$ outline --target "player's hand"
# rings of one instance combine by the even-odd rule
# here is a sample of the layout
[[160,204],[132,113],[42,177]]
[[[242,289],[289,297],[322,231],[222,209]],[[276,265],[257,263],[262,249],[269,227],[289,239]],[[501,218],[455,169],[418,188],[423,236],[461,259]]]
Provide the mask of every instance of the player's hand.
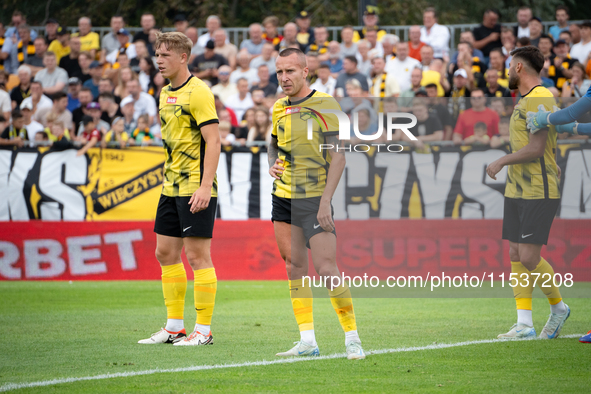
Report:
[[335,228],[334,223],[332,219],[332,211],[330,201],[326,202],[321,200],[318,211],[317,218],[318,222],[325,232],[332,232]]
[[561,178],[561,167],[557,165],[557,175],[559,182]]
[[555,126],[557,133],[567,133],[570,135],[578,135],[577,129],[578,123],[576,122],[566,124],[562,125],[557,125]]
[[551,112],[546,110],[544,106],[541,103],[538,107],[538,112],[528,112],[526,118],[526,125],[529,130],[533,134],[542,129],[548,127],[549,123],[548,119]]
[[284,162],[280,159],[276,159],[275,164],[269,169],[269,173],[272,177],[276,179],[280,179],[285,169],[283,166]]
[[188,203],[191,206],[190,211],[193,214],[206,209],[208,207],[211,197],[211,188],[199,187],[193,194],[190,199]]
[[504,166],[500,161],[500,159],[495,161],[488,166],[486,170],[487,173],[492,179],[497,180],[496,175],[497,174],[501,171]]

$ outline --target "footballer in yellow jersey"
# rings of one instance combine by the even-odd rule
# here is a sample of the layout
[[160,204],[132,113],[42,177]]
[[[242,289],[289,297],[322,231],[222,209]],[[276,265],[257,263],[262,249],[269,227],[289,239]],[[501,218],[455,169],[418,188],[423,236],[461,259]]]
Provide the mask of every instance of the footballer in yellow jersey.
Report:
[[[338,134],[339,128],[337,115],[322,110],[341,111],[340,106],[332,96],[312,90],[305,84],[308,71],[306,57],[300,49],[289,48],[280,52],[276,62],[278,80],[287,97],[277,101],[273,108],[273,121],[272,138],[268,148],[269,174],[275,179],[272,194],[272,217],[275,235],[281,257],[285,260],[293,311],[300,331],[300,339],[292,349],[275,354],[282,357],[319,355],[319,348],[315,340],[313,314],[313,297],[311,284],[303,278],[308,275],[308,253],[306,247],[311,249],[315,268],[318,274],[325,277],[338,277],[339,271],[336,261],[336,237],[331,200],[345,166],[344,154],[338,151]],[[346,283],[327,286],[332,305],[344,330],[347,355],[349,359],[364,359],[365,355],[358,334],[350,291]]]
[[487,168],[487,173],[491,178],[496,179],[496,174],[506,165],[508,166],[505,196],[502,237],[509,241],[509,254],[511,261],[511,275],[518,279],[516,284],[512,287],[517,307],[517,321],[508,332],[500,334],[497,338],[534,338],[538,335],[533,325],[532,312],[532,293],[536,283],[548,299],[551,311],[550,317],[539,335],[540,339],[552,339],[558,337],[565,322],[570,315],[570,308],[562,300],[559,288],[554,283],[542,282],[536,279],[555,277],[553,267],[541,256],[542,246],[547,243],[551,226],[560,202],[559,179],[559,170],[555,161],[557,132],[553,126],[530,133],[526,125],[527,112],[536,112],[540,106],[551,112],[555,103],[552,93],[547,89],[541,86],[540,73],[544,65],[544,57],[538,47],[526,46],[512,50],[509,74],[509,89],[518,89],[522,97],[514,109],[510,123],[510,138],[511,152],[490,164]]
[[[214,344],[210,328],[214,307],[217,288],[217,279],[210,252],[217,205],[216,171],[219,160],[221,145],[213,94],[204,82],[190,74],[188,64],[193,44],[187,36],[179,32],[158,33],[154,45],[157,65],[162,77],[170,80],[170,84],[162,88],[159,105],[162,137],[165,154],[163,190],[158,205],[154,229],[157,243],[155,255],[162,269],[162,287],[167,314],[167,325],[148,338],[140,340],[139,344],[171,344],[175,346],[193,346]],[[184,326],[185,296],[187,289],[187,276],[181,257],[183,250],[194,273],[194,299],[196,315],[196,323],[191,334],[187,336]]]

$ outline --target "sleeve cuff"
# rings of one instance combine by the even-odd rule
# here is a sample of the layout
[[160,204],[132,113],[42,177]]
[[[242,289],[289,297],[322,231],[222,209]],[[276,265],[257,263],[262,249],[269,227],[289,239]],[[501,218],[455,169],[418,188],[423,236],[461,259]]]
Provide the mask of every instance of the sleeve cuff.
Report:
[[202,127],[210,124],[219,123],[219,121],[216,117],[215,119],[211,119],[207,121],[203,122],[197,126],[200,130]]

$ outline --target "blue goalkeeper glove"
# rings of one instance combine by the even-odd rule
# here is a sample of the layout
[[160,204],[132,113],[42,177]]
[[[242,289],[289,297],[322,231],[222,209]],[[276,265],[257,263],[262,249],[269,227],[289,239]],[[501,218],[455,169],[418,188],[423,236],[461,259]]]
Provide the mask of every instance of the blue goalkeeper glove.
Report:
[[549,121],[549,117],[552,112],[550,111],[546,111],[545,107],[541,103],[538,107],[538,112],[527,112],[526,125],[532,134],[533,134],[542,129],[547,128],[550,123]]
[[557,133],[567,133],[571,135],[578,135],[578,133],[577,129],[578,123],[576,122],[566,124],[562,125],[557,125],[555,126]]

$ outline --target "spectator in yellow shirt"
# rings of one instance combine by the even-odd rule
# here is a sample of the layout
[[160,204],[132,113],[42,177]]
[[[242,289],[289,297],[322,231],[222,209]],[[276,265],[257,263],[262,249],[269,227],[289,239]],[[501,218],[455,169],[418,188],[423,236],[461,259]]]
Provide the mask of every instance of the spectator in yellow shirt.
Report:
[[82,17],[78,20],[78,24],[79,32],[75,34],[80,37],[81,47],[81,52],[89,52],[93,59],[97,59],[97,54],[100,49],[99,35],[95,32],[90,31],[92,26],[90,18],[86,17]]
[[70,39],[70,34],[65,26],[59,26],[56,33],[57,34],[57,38],[51,42],[49,46],[48,51],[55,53],[58,65],[61,59],[61,58],[70,54],[70,47],[69,43]]

